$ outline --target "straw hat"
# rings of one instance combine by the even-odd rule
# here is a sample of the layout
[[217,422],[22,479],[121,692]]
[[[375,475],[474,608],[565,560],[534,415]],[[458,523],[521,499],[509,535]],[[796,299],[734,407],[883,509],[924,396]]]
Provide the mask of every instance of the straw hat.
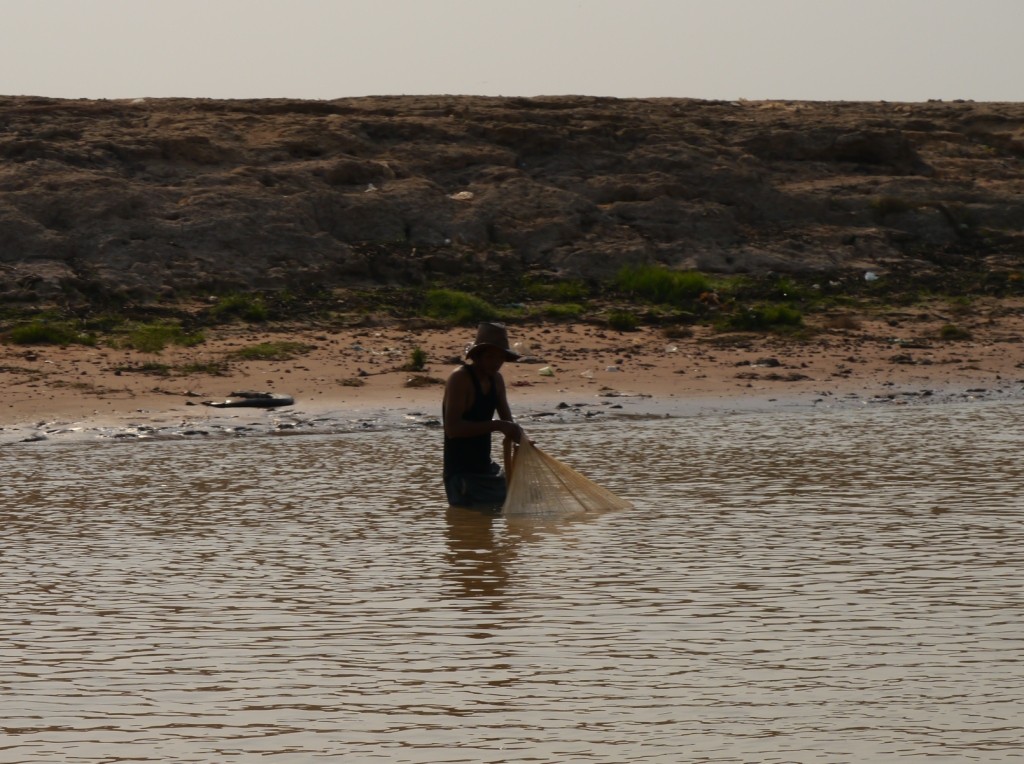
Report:
[[517,361],[521,356],[510,348],[506,327],[502,324],[485,322],[479,324],[475,341],[472,345],[468,347],[465,354],[467,358],[472,358],[476,352],[487,347],[495,347],[505,352],[506,360]]

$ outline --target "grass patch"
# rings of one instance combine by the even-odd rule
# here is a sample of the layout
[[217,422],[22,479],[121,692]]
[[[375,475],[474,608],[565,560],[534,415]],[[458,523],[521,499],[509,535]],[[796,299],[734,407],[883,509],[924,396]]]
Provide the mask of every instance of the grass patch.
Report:
[[50,384],[52,387],[73,390],[78,392],[94,394],[102,394],[108,392],[108,389],[88,382],[58,380],[53,380]]
[[856,316],[849,314],[838,314],[825,317],[823,323],[826,329],[855,331],[860,329],[862,325],[860,320]]
[[675,304],[697,298],[703,293],[713,291],[714,286],[710,278],[700,272],[686,271],[677,271],[659,266],[626,266],[618,273],[614,282],[615,287],[622,291],[630,293],[649,301],[662,304]]
[[198,332],[194,333],[185,332],[180,325],[170,323],[141,324],[132,329],[124,340],[124,344],[141,352],[158,353],[165,349],[168,345],[175,345],[183,347],[193,347],[205,341],[204,335]]
[[197,362],[184,364],[177,367],[177,371],[184,375],[197,374],[203,374],[211,376],[227,376],[230,371],[230,367],[227,361],[217,361]]
[[126,373],[136,373],[151,374],[159,376],[170,376],[173,367],[165,364],[154,362],[145,362],[145,363],[134,365],[123,365],[115,367],[115,372],[119,374]]
[[769,305],[765,306],[744,307],[729,315],[722,318],[716,325],[719,330],[726,331],[769,331],[781,328],[790,328],[802,326],[803,317],[800,311],[785,305]]
[[215,305],[209,309],[209,315],[216,321],[242,320],[252,322],[265,322],[269,316],[269,309],[264,299],[260,295],[238,294],[232,294],[220,298]]
[[941,327],[939,331],[939,339],[946,341],[950,341],[969,340],[973,338],[972,334],[969,330],[950,324]]
[[743,350],[752,350],[760,338],[758,335],[747,334],[743,333],[736,333],[708,337],[705,341],[711,346],[722,349]]
[[667,339],[683,339],[692,337],[694,333],[692,328],[688,326],[673,325],[675,326],[666,326],[662,331],[663,336]]
[[426,292],[426,314],[433,318],[457,325],[465,325],[494,320],[499,316],[497,309],[486,301],[471,294],[454,290],[442,289],[436,289]]
[[280,341],[278,342],[265,342],[235,351],[231,355],[244,360],[277,361],[290,360],[313,349],[313,346],[303,343],[291,341]]
[[540,307],[534,312],[545,318],[557,321],[570,321],[578,319],[583,315],[584,309],[582,305],[571,303],[563,304],[551,304]]
[[10,343],[22,345],[58,345],[65,346],[73,344],[92,346],[96,345],[96,338],[93,334],[80,332],[70,324],[63,322],[37,320],[30,323],[15,327],[8,332],[6,336]]
[[799,283],[793,279],[786,276],[776,276],[766,284],[766,292],[763,299],[772,300],[786,301],[815,299],[819,296],[808,286]]
[[970,297],[966,296],[958,296],[948,300],[948,309],[950,313],[961,317],[971,315],[975,310],[974,300]]
[[532,282],[525,284],[525,292],[528,297],[534,300],[558,303],[572,303],[584,300],[589,296],[590,291],[584,283],[579,281],[560,281],[552,283]]
[[908,212],[920,206],[919,204],[910,200],[904,198],[893,196],[884,195],[873,198],[869,203],[869,206],[874,212],[883,217],[892,214],[899,214]]
[[620,331],[633,331],[637,329],[640,324],[640,320],[634,313],[623,310],[614,310],[609,313],[608,318],[608,324],[610,328]]
[[441,385],[445,384],[445,380],[438,378],[425,375],[420,375],[409,378],[405,383],[404,386],[408,388],[417,388]]
[[127,320],[125,316],[112,313],[101,313],[99,314],[86,316],[82,321],[82,325],[84,329],[90,332],[95,332],[103,334],[110,334],[123,328]]

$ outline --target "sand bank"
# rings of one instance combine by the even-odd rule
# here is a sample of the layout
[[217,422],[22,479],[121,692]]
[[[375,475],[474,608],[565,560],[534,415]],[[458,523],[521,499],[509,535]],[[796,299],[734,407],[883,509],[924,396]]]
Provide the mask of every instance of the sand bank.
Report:
[[[956,321],[962,336],[942,340],[942,327],[950,324],[950,316],[925,310],[846,320],[828,319],[804,340],[767,334],[719,334],[706,327],[695,327],[688,337],[669,336],[656,326],[625,333],[587,324],[510,326],[511,339],[525,359],[503,369],[514,411],[522,417],[686,414],[706,409],[735,410],[789,406],[890,405],[961,400],[1024,397],[1024,309],[1000,303]],[[318,329],[292,327],[224,328],[208,332],[206,342],[194,348],[169,347],[157,354],[108,347],[0,346],[0,442],[67,437],[74,433],[97,432],[124,437],[162,431],[193,434],[252,429],[299,432],[317,426],[377,426],[390,421],[436,426],[444,379],[473,335],[472,329],[412,330],[396,326]],[[293,396],[296,405],[283,409],[217,409],[203,404],[242,390],[272,391]],[[299,342],[305,347],[286,360],[244,360],[237,352],[261,343]],[[416,372],[408,369],[415,348],[425,352],[426,364]],[[195,368],[218,369],[217,375]]]

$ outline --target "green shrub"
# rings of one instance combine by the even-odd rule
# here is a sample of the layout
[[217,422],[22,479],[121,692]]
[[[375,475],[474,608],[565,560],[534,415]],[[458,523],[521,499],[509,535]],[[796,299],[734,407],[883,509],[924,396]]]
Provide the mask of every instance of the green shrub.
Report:
[[235,351],[233,355],[244,360],[288,360],[311,350],[312,346],[303,343],[290,341],[281,341],[277,342],[265,342]]
[[430,317],[459,325],[473,324],[485,321],[493,320],[498,317],[498,311],[486,301],[473,295],[455,290],[441,289],[429,290],[426,296],[426,313]]
[[65,322],[57,322],[37,320],[30,323],[15,327],[8,332],[7,337],[13,344],[30,345],[48,344],[65,346],[72,344],[78,344],[91,346],[96,344],[96,339],[94,335],[79,332],[72,326]]
[[626,266],[618,274],[614,282],[616,287],[623,291],[630,292],[642,298],[656,303],[673,304],[700,296],[703,292],[713,291],[713,285],[710,279],[702,273],[677,271],[660,266]]
[[613,329],[620,331],[632,331],[638,328],[640,322],[637,316],[631,312],[620,310],[610,311],[608,318],[608,325]]
[[763,331],[783,327],[793,327],[802,325],[803,319],[802,314],[796,309],[783,305],[770,305],[768,306],[744,307],[732,314],[723,318],[718,325],[720,329],[728,331]]
[[239,294],[223,296],[209,311],[210,315],[217,320],[239,319],[254,322],[261,322],[266,321],[269,315],[269,311],[263,298],[257,295]]
[[419,347],[415,347],[411,352],[409,361],[404,370],[417,372],[422,371],[425,367],[427,359],[426,352]]

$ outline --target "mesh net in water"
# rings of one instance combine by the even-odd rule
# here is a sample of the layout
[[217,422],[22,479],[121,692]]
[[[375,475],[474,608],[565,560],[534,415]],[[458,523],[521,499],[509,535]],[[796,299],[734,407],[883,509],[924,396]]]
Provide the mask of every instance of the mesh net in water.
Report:
[[631,508],[632,504],[593,482],[563,463],[543,452],[525,438],[514,450],[510,440],[505,443],[506,474],[509,475],[507,496],[502,509],[504,515],[563,515]]

